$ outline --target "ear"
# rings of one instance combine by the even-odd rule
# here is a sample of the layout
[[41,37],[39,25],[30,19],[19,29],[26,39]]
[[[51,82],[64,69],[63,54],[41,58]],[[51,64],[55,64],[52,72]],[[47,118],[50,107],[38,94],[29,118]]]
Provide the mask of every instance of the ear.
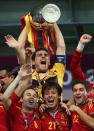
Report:
[[61,99],[61,96],[59,96],[59,99]]
[[58,97],[61,102],[61,96],[58,96]]
[[23,98],[21,96],[20,100],[21,104],[23,102]]
[[35,65],[35,61],[33,59],[32,64],[33,65]]
[[13,81],[14,79],[14,75],[11,75],[10,77]]

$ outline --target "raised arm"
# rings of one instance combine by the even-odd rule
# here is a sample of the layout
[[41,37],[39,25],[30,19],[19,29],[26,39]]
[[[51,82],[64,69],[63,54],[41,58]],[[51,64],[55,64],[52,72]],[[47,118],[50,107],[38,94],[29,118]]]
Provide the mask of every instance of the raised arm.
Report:
[[6,42],[6,44],[10,47],[15,49],[18,59],[18,63],[22,65],[25,64],[25,51],[24,47],[26,42],[27,36],[27,31],[25,26],[24,28],[20,34],[17,42],[16,38],[15,40],[12,35],[9,35],[5,36]]
[[[70,111],[73,112],[77,112],[78,114],[81,118],[87,125],[93,129],[94,129],[94,118],[88,115],[84,112],[78,107],[74,105],[71,105],[70,107]],[[93,114],[94,116],[94,111]]]
[[57,48],[56,53],[56,55],[65,55],[66,48],[65,45],[64,39],[62,34],[57,24],[55,22],[54,27],[55,32],[56,44]]
[[[8,109],[11,104],[11,100],[9,98],[13,92],[15,90],[15,93],[19,96],[20,96],[23,90],[28,83],[29,81],[28,82],[29,78],[26,76],[30,76],[31,75],[30,70],[31,66],[29,65],[23,65],[18,74],[14,81],[11,83],[4,93],[3,98],[4,105],[5,109]],[[24,78],[20,84],[19,84],[17,88],[16,87],[17,85],[22,78]],[[20,87],[20,91],[19,89]],[[16,88],[16,91],[15,89]]]
[[23,47],[19,45],[21,44],[11,35],[8,35],[6,36],[5,37],[6,42],[5,42],[9,47],[14,48],[14,49],[16,52],[18,59],[18,63],[22,65],[25,63],[25,51]]
[[[31,87],[32,81],[32,76],[31,65],[30,64],[24,65],[24,67],[22,69],[21,73],[19,75],[23,76],[21,75],[23,74],[24,78],[25,77],[20,84],[15,90],[16,95],[19,97],[21,97],[22,94],[24,90],[28,88],[30,85]],[[22,72],[23,72],[23,73],[22,73]]]
[[70,67],[71,69],[71,70],[74,80],[79,79],[85,81],[86,81],[86,77],[81,68],[80,63],[81,65],[82,53],[84,48],[86,44],[90,42],[92,38],[93,37],[87,34],[85,34],[81,36],[80,40],[76,49],[73,55]]
[[27,32],[26,25],[20,34],[18,39],[19,47],[17,48],[15,48],[16,53],[18,57],[18,60],[19,64],[23,65],[24,63],[25,65],[25,47],[24,49],[27,37]]
[[30,63],[31,65],[32,61],[32,55],[35,51],[35,48],[29,48],[29,47],[25,49],[25,63]]
[[27,32],[26,25],[20,34],[18,38],[18,42],[20,43],[20,47],[23,48],[24,48],[27,38]]

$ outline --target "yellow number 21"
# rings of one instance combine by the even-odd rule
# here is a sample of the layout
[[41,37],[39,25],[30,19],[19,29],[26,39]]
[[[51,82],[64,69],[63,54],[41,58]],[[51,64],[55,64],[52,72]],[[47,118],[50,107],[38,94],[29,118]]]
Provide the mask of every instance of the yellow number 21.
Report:
[[56,123],[54,122],[49,122],[49,130],[56,129]]

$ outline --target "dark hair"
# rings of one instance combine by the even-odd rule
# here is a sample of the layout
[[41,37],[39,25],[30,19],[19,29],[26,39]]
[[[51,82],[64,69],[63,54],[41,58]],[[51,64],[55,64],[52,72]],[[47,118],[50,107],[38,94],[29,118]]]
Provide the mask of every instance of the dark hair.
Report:
[[23,97],[23,96],[26,90],[27,90],[31,89],[35,91],[38,96],[38,94],[35,86],[30,86],[26,89],[25,89],[21,95],[22,99]]
[[89,88],[89,86],[85,81],[81,80],[76,80],[72,82],[72,91],[74,86],[74,85],[79,84],[83,84],[85,87],[87,91]]
[[42,51],[42,50],[47,52],[49,54],[48,50],[45,48],[38,48],[40,49],[35,49],[37,50],[33,53],[32,57],[32,60],[35,60],[36,54],[38,51]]
[[6,65],[2,65],[4,66],[0,66],[0,72],[2,70],[6,70],[7,74],[8,73],[13,69],[13,67]]
[[47,82],[43,85],[42,92],[42,97],[44,97],[44,93],[47,87],[48,90],[52,88],[56,88],[59,96],[61,96],[62,90],[62,89],[59,85],[58,83],[54,82],[53,82],[49,81],[51,82]]
[[2,70],[6,70],[7,75],[10,77],[11,75],[15,75],[13,76],[16,77],[18,73],[18,71],[20,68],[20,66],[14,67],[6,65],[2,65],[4,66],[0,66],[0,72]]

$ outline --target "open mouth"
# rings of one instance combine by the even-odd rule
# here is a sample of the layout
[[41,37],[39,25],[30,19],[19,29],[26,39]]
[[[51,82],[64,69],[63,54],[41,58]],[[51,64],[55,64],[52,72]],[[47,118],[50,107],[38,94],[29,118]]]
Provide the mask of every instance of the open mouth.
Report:
[[76,98],[78,101],[81,97],[82,96],[76,96]]
[[50,99],[47,101],[51,104],[55,103],[54,102],[54,99]]
[[34,104],[34,101],[33,100],[29,100],[29,104]]
[[41,61],[41,64],[46,65],[46,61]]
[[46,61],[41,61],[41,66],[42,68],[46,68]]

